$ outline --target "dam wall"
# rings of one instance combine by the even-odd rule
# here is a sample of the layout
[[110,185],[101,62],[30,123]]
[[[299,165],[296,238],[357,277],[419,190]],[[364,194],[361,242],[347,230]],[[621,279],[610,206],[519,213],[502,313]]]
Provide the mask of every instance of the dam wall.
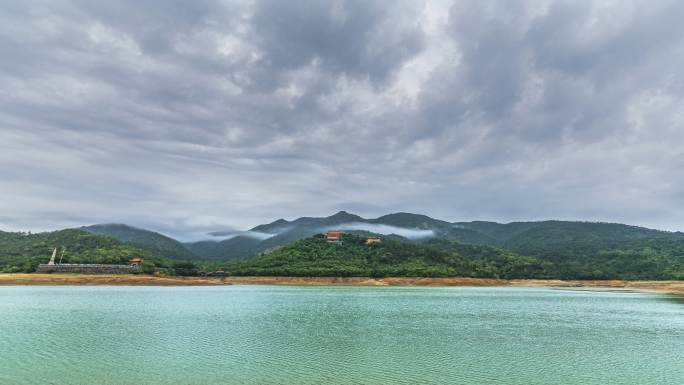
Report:
[[71,273],[107,274],[135,273],[140,271],[140,265],[125,265],[103,264],[40,264],[35,271],[43,273],[48,272]]

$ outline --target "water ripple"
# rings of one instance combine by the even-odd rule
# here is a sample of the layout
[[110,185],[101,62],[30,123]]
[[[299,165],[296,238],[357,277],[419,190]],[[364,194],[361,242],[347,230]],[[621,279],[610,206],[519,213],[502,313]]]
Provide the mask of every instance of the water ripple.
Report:
[[389,288],[236,286],[209,288],[92,287],[0,288],[0,383],[15,384],[219,384],[414,384],[418,383],[489,384],[605,384],[684,383],[684,363],[681,358],[684,341],[684,306],[655,297],[625,293],[589,293],[519,288]]

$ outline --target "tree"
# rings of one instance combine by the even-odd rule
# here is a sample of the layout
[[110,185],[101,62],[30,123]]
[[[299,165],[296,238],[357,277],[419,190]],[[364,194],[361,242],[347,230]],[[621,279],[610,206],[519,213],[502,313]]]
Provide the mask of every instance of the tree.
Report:
[[173,270],[176,275],[183,276],[194,276],[198,275],[198,268],[194,263],[190,262],[174,262],[172,266]]

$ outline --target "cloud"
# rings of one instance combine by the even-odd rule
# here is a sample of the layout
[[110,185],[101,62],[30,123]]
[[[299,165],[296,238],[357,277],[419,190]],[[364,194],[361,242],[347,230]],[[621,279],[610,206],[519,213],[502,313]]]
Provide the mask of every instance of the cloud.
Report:
[[480,1],[476,2],[398,1],[236,1],[4,2],[0,5],[0,182],[0,228],[10,230],[45,230],[103,222],[120,222],[190,238],[226,228],[246,228],[278,218],[321,215],[347,207],[367,216],[400,211],[419,212],[451,221],[478,219],[508,221],[552,218],[617,221],[680,231],[684,216],[684,154],[680,144],[684,142],[684,23],[684,3],[677,1]]
[[[341,230],[360,230],[374,233],[387,235],[394,234],[410,239],[417,239],[433,237],[435,231],[423,229],[416,229],[399,227],[381,224],[373,224],[358,222],[353,223],[346,223],[334,226],[334,229]],[[324,231],[333,230],[333,227],[324,229]]]
[[211,237],[212,240],[217,239],[217,238],[222,240],[229,239],[239,236],[254,238],[260,240],[264,240],[272,237],[278,234],[272,233],[268,233],[253,231],[247,231],[226,230],[222,231],[213,231],[206,234]]

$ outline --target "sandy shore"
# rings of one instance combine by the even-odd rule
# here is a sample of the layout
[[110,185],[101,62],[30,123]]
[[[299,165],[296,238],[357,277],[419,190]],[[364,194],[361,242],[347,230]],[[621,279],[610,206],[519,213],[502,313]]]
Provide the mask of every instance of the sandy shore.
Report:
[[684,294],[684,281],[633,281],[611,280],[512,280],[468,278],[422,278],[400,277],[375,278],[361,277],[199,277],[162,277],[142,275],[119,275],[53,274],[0,274],[0,285],[125,285],[148,286],[198,286],[242,284],[314,285],[348,285],[371,286],[540,286],[590,288],[615,288],[678,294]]

